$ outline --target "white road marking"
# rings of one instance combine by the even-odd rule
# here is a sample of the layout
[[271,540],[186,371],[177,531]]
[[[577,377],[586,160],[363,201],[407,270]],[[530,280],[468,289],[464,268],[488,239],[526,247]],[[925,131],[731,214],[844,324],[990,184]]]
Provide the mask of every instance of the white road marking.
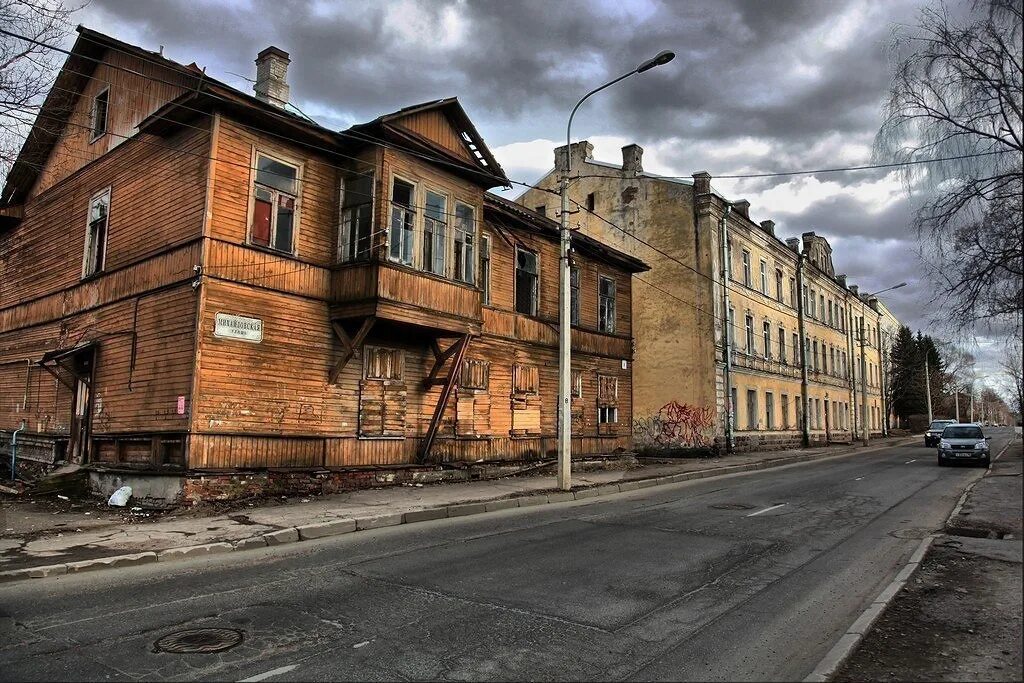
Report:
[[747,515],[745,516],[750,517],[757,516],[772,510],[782,507],[786,505],[785,503],[769,507]]
[[370,639],[356,644],[352,646],[354,650],[355,649],[358,649],[363,647],[371,643]]
[[239,681],[239,683],[254,683],[268,679],[291,671],[299,667],[297,664],[277,668]]
[[865,478],[863,477],[857,477],[856,479],[855,477],[855,481],[859,481]]
[[908,461],[904,464],[909,464],[915,462],[916,460],[917,459],[912,459]]

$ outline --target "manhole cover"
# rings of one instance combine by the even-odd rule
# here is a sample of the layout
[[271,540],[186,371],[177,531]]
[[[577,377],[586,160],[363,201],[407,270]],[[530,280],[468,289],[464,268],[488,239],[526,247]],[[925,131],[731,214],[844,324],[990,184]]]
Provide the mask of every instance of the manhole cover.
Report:
[[196,628],[177,631],[169,634],[156,641],[155,646],[157,651],[179,654],[201,653],[212,653],[224,651],[234,647],[243,641],[243,632],[235,629],[221,628]]
[[710,505],[710,507],[714,509],[725,510],[745,510],[752,509],[756,506],[746,504],[734,503],[724,503],[722,504],[718,504]]

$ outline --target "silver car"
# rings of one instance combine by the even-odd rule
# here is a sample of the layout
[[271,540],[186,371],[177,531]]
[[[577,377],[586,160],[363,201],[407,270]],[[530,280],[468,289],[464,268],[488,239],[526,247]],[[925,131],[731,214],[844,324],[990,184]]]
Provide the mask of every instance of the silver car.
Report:
[[951,424],[957,424],[957,420],[945,419],[933,421],[929,426],[924,437],[924,443],[925,447],[931,447],[938,444],[943,431],[945,427]]
[[939,467],[958,462],[974,462],[986,467],[990,464],[990,451],[989,442],[992,437],[985,437],[980,426],[972,424],[956,424],[945,427],[942,432],[937,449],[937,459]]

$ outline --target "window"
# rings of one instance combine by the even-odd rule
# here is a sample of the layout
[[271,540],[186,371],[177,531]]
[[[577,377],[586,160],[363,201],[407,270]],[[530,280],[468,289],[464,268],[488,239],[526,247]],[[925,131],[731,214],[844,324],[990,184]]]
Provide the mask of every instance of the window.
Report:
[[766,402],[766,426],[769,431],[775,429],[775,415],[774,396],[772,392],[766,392],[765,396]]
[[570,316],[572,325],[580,325],[580,275],[579,268],[575,266],[570,266]]
[[91,141],[94,141],[100,137],[107,131],[108,121],[109,95],[109,89],[104,89],[94,97],[92,106],[91,117],[91,128],[92,132]]
[[402,380],[404,371],[404,355],[401,350],[375,347],[364,347],[364,379],[369,380]]
[[745,351],[749,354],[753,354],[755,349],[753,326],[753,316],[748,313],[745,317],[745,340],[746,344]]
[[395,178],[392,187],[392,199],[391,220],[389,234],[389,259],[409,265],[413,263],[413,234],[415,213],[413,209],[414,201],[414,185]]
[[461,388],[472,390],[487,390],[489,382],[489,362],[481,360],[471,359],[467,359],[463,364],[459,384]]
[[828,323],[830,326],[834,326],[834,318],[833,303],[830,298],[827,303],[828,315]]
[[799,338],[797,333],[792,333],[792,360],[794,365],[801,365],[800,354],[800,349]]
[[105,265],[109,214],[110,194],[110,187],[93,196],[90,202],[88,221],[86,229],[85,246],[82,277],[86,277],[102,271]]
[[536,253],[517,248],[516,255],[515,306],[517,312],[529,315],[537,315],[538,281],[538,258]]
[[764,353],[764,357],[768,359],[772,358],[771,348],[771,326],[770,322],[766,321],[763,324],[763,335]]
[[487,305],[491,304],[491,289],[490,285],[491,265],[490,235],[482,233],[481,237],[480,276],[481,280],[480,285],[483,291],[483,303]]
[[819,314],[824,320],[825,314],[825,299],[823,295],[819,295],[819,306],[818,308]]
[[598,375],[598,424],[612,424],[618,422],[617,400],[618,396],[618,377],[603,375]]
[[789,396],[786,394],[781,394],[781,422],[782,428],[787,430],[790,428],[789,415]]
[[731,239],[727,243],[727,251],[728,273],[729,279],[735,280],[735,272],[733,254],[733,249]]
[[582,398],[583,394],[582,387],[583,389],[583,373],[579,370],[572,370],[570,380],[570,392],[572,398]]
[[731,305],[728,310],[727,333],[728,337],[727,337],[729,345],[732,346],[735,344],[735,310]]
[[756,430],[758,421],[757,418],[757,395],[755,390],[747,390],[747,430]]
[[816,372],[819,370],[818,343],[816,339],[813,343],[813,352],[812,356],[813,362],[812,367]]
[[445,196],[428,190],[426,194],[422,246],[422,268],[426,271],[441,275],[445,275],[446,234],[447,230],[446,215],[447,200]]
[[599,331],[611,333],[615,331],[616,303],[615,299],[616,295],[616,284],[614,279],[603,277],[599,277],[599,319],[598,323]]
[[810,309],[808,313],[809,317],[816,318],[816,305],[815,290],[810,289],[809,300],[810,305]]
[[834,376],[836,373],[836,359],[835,361],[836,354],[836,350],[834,347],[830,347],[829,352],[829,366]]
[[539,374],[538,367],[532,365],[514,364],[512,376],[513,384],[513,394],[537,394],[539,389]]
[[546,216],[546,205],[540,205],[535,207],[534,211],[542,216]]
[[277,160],[262,154],[257,154],[257,164],[254,188],[253,220],[250,235],[250,243],[292,254],[296,219],[298,167]]
[[784,300],[783,272],[778,268],[775,272],[776,298],[778,302],[783,302]]
[[731,425],[734,430],[738,428],[738,415],[737,417],[738,408],[737,389],[733,386],[730,393],[730,409]]
[[471,284],[475,284],[475,212],[473,207],[457,202],[455,215],[454,250],[453,266],[455,279]]
[[790,278],[790,306],[794,308],[797,306],[797,297],[796,278]]
[[587,195],[586,200],[586,209],[591,212],[594,211],[596,203],[595,198],[595,193],[592,192]]
[[370,174],[343,180],[342,227],[339,257],[343,261],[360,260],[370,257],[372,245],[372,229],[373,193],[374,177]]
[[786,350],[786,335],[784,327],[779,327],[778,330],[779,358],[784,365],[788,362]]
[[742,250],[743,276],[743,281],[746,286],[751,287],[751,273],[750,252],[746,250]]
[[759,266],[760,270],[760,292],[766,295],[768,294],[768,287],[767,264],[765,260],[760,260]]

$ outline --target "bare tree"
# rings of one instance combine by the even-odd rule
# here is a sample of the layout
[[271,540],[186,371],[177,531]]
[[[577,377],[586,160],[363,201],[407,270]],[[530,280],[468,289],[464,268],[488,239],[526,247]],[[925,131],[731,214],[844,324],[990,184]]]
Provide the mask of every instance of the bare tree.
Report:
[[955,20],[944,5],[923,9],[918,27],[897,30],[893,40],[894,70],[883,123],[876,137],[875,150],[878,160],[907,162],[946,158],[944,162],[905,166],[904,180],[911,193],[925,193],[915,219],[924,257],[941,297],[949,304],[943,314],[953,316],[954,327],[964,331],[980,321],[994,321],[1020,313],[1024,275],[1022,196],[1024,189],[1024,129],[1022,122],[1024,74],[1021,40],[1022,9],[1020,0],[976,0],[970,18]]
[[0,0],[0,28],[32,39],[27,40],[0,33],[0,176],[5,177],[16,159],[23,141],[49,90],[64,55],[37,43],[60,44],[71,29],[70,16],[78,8],[70,8],[62,3],[44,0]]
[[1010,407],[1017,415],[1019,420],[1024,418],[1024,346],[1020,339],[1014,339],[1007,343],[1000,362],[1004,375],[1004,385],[1010,397]]

